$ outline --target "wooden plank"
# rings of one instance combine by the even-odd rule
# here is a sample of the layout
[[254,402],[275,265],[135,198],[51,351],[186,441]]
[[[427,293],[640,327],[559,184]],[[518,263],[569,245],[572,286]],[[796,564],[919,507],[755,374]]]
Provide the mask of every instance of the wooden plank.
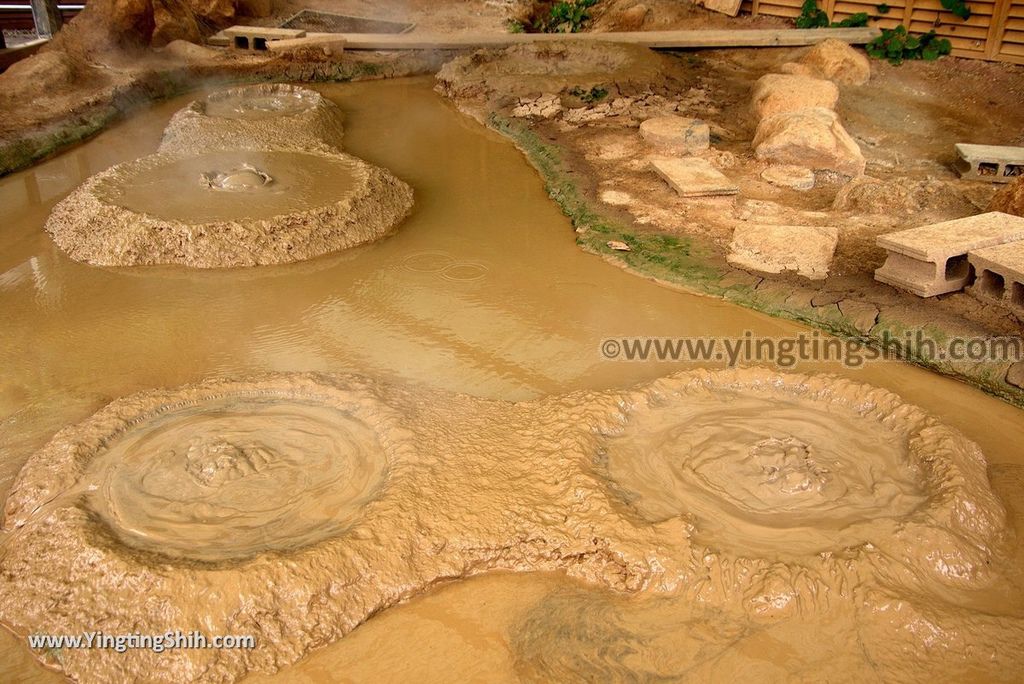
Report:
[[829,29],[718,30],[699,30],[597,33],[577,34],[494,34],[460,35],[423,33],[401,34],[333,34],[344,39],[348,50],[426,50],[439,49],[496,48],[525,43],[578,41],[583,42],[613,42],[626,43],[661,49],[796,46],[813,45],[831,37],[852,44],[865,44],[880,33],[872,28]]
[[998,0],[992,18],[986,43],[986,56],[990,57],[995,57],[999,53],[1003,41],[1003,37],[1006,31],[1007,15],[1011,4],[1011,0]]

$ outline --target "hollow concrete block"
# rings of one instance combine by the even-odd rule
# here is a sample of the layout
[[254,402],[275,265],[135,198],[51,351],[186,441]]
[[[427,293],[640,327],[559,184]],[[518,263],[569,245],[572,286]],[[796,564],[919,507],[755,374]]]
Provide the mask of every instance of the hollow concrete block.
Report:
[[967,290],[969,294],[983,301],[987,301],[1003,306],[1018,316],[1024,317],[1024,241],[1018,241],[972,251],[967,256],[976,276],[975,281]]
[[969,283],[971,275],[967,252],[1024,239],[1024,219],[997,211],[939,223],[880,236],[876,243],[888,252],[887,260],[875,273],[876,280],[910,292],[922,297],[929,297],[960,290]]

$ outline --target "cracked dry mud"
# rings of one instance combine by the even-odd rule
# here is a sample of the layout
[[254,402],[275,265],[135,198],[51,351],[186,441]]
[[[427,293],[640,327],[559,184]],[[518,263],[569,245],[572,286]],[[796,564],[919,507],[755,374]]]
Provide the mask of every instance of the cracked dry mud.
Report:
[[[255,634],[256,650],[142,651],[69,650],[44,656],[72,677],[99,682],[142,672],[152,681],[232,681],[252,671],[273,671],[339,639],[374,614],[441,582],[494,570],[557,571],[617,595],[644,595],[657,623],[710,625],[699,611],[729,613],[723,629],[740,619],[775,626],[793,615],[871,623],[875,652],[923,648],[921,630],[934,627],[929,654],[938,664],[972,652],[977,668],[1019,669],[1022,623],[999,612],[956,609],[999,582],[1008,542],[1006,513],[989,486],[984,458],[973,442],[887,391],[829,376],[784,375],[752,369],[682,373],[625,391],[582,392],[514,404],[376,382],[355,376],[277,375],[142,393],[115,401],[83,423],[63,430],[25,465],[6,504],[7,537],[0,563],[0,617],[19,632],[70,633],[85,631],[161,633],[193,624],[211,634]],[[696,632],[678,657],[655,656],[643,614],[625,613],[609,599],[564,607],[538,605],[513,634],[523,671],[541,678],[578,669],[599,678],[630,672],[670,676],[704,648]],[[596,630],[623,632],[616,648],[640,645],[633,667],[614,652],[596,660],[564,637]],[[741,636],[738,622],[734,639],[705,634],[711,650],[726,648]],[[749,497],[721,487],[728,479]]]

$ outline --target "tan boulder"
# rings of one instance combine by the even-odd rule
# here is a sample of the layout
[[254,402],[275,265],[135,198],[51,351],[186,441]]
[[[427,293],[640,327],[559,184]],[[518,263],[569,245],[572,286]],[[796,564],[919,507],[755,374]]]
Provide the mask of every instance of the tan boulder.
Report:
[[846,85],[862,85],[870,79],[870,63],[867,56],[858,51],[846,43],[833,38],[830,38],[810,48],[800,59],[799,63],[811,69],[822,77]]
[[163,46],[175,40],[183,40],[191,42],[199,42],[214,29],[222,28],[233,23],[236,15],[236,7],[235,0],[153,0],[154,27],[151,44],[155,46]]
[[727,260],[730,264],[748,270],[770,273],[794,272],[804,277],[815,280],[825,279],[828,273],[838,241],[838,231],[836,227],[741,224],[735,228]]
[[784,113],[811,108],[833,109],[838,101],[839,93],[835,84],[830,81],[806,76],[786,74],[768,74],[757,81],[754,86],[752,96],[752,107],[759,118],[765,118]]
[[986,211],[997,211],[1024,217],[1024,176],[1019,176],[1001,189],[994,195],[990,202]]
[[273,11],[273,5],[272,0],[238,0],[237,7],[237,12],[238,16],[261,18],[270,16]]
[[839,121],[835,112],[824,108],[811,108],[776,115],[763,119],[757,129],[753,143],[757,159],[777,164],[800,166],[816,170],[830,170],[854,177],[861,175],[865,167],[865,160],[859,147]]
[[796,62],[787,62],[778,67],[778,72],[782,74],[797,75],[803,76],[816,77],[819,75],[817,71],[806,65]]

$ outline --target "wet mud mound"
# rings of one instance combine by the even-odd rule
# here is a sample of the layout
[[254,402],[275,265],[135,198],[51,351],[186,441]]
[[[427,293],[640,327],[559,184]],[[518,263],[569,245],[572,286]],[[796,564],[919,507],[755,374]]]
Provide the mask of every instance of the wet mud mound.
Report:
[[167,126],[160,148],[161,152],[201,152],[214,149],[291,149],[336,151],[341,149],[343,135],[342,114],[338,107],[315,91],[287,84],[260,84],[216,92],[193,102],[175,114]]
[[[0,560],[0,617],[18,633],[160,633],[201,627],[210,634],[254,635],[259,646],[253,650],[131,651],[121,654],[89,648],[41,655],[73,677],[108,681],[143,672],[150,681],[232,681],[251,671],[272,671],[342,637],[375,613],[444,581],[494,570],[559,571],[609,592],[702,607],[707,615],[683,614],[664,602],[649,603],[651,619],[672,629],[660,638],[642,627],[650,621],[617,604],[534,614],[516,637],[524,672],[567,673],[579,668],[597,677],[677,676],[691,657],[727,651],[745,624],[779,625],[796,615],[879,625],[878,649],[895,640],[912,652],[926,652],[914,625],[941,622],[947,658],[977,652],[979,668],[1005,668],[1023,634],[1019,618],[984,615],[956,607],[999,581],[1007,526],[1005,512],[989,486],[984,459],[974,443],[888,392],[839,379],[744,370],[682,373],[627,391],[586,392],[514,404],[378,383],[353,376],[279,375],[139,394],[116,401],[83,423],[64,430],[25,464],[6,504],[6,538]],[[705,626],[714,613],[734,632],[712,634]],[[582,647],[596,640],[624,650],[595,653]],[[565,630],[577,634],[558,652],[546,646],[567,638]],[[570,626],[574,616],[601,629]]]
[[291,263],[380,239],[411,211],[413,190],[388,172],[349,155],[309,151],[248,149],[208,153],[164,152],[118,165],[92,177],[54,208],[45,228],[70,258],[95,265],[118,266],[181,264],[201,269]]

